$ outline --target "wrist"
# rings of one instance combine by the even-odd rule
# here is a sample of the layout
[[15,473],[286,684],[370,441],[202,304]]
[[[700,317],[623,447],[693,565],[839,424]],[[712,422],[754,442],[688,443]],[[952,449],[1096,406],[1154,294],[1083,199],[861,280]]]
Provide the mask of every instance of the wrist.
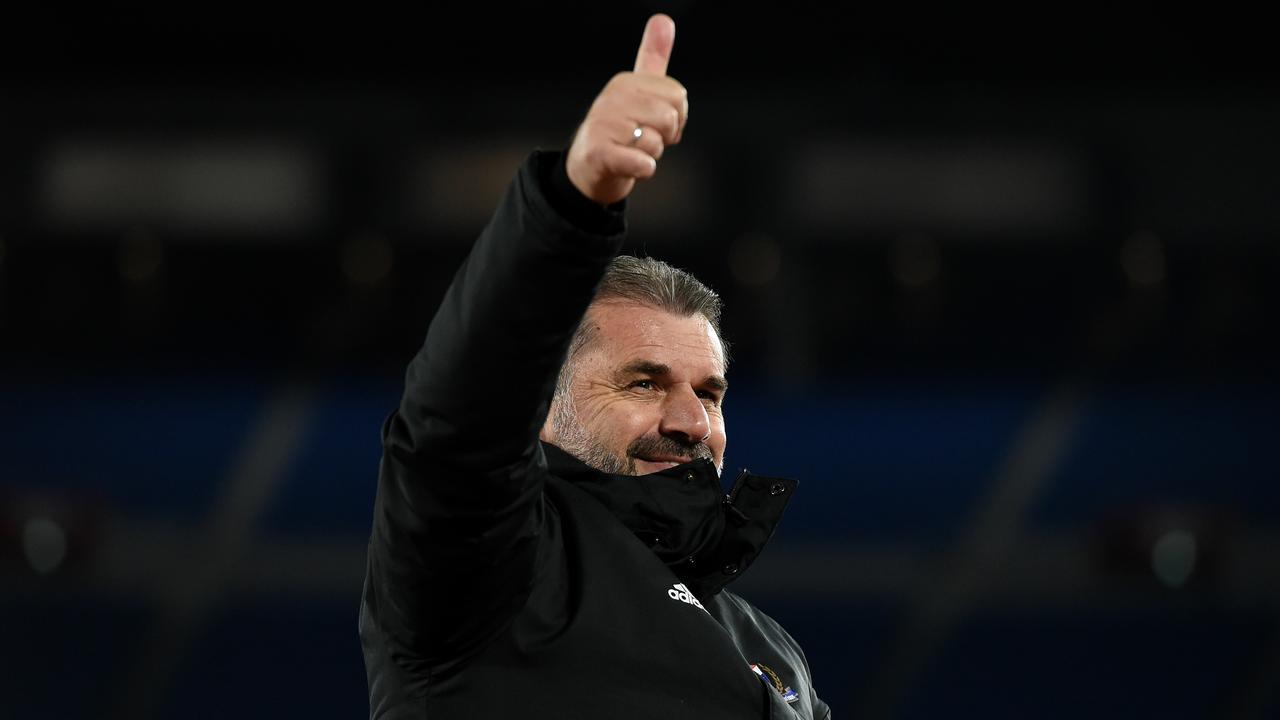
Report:
[[625,199],[608,205],[602,205],[585,195],[569,176],[567,165],[567,152],[561,152],[553,163],[548,163],[549,177],[545,178],[545,193],[554,210],[574,224],[583,229],[600,234],[609,234],[615,231],[625,209]]

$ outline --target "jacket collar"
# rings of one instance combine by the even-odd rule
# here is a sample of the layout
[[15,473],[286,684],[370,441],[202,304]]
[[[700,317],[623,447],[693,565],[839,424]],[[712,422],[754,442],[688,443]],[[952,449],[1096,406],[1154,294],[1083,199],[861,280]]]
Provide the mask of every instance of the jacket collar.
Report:
[[723,493],[719,477],[711,460],[702,459],[643,476],[614,475],[597,471],[554,445],[541,443],[551,474],[561,477],[601,502],[687,584],[698,596],[712,596],[747,569],[770,538],[798,483],[794,480],[756,475],[743,470],[727,496]]

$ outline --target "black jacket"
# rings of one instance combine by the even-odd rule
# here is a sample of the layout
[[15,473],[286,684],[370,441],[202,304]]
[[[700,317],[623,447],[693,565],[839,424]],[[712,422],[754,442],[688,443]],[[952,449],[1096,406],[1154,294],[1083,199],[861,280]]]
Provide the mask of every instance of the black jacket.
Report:
[[779,625],[723,586],[749,567],[771,533],[795,487],[794,481],[743,474],[727,498],[712,463],[702,460],[643,477],[605,475],[537,439],[571,335],[589,303],[605,266],[621,246],[622,208],[582,210],[566,193],[561,153],[534,153],[525,163],[449,289],[428,331],[425,344],[408,368],[402,402],[383,427],[384,445],[360,622],[373,718],[825,718],[831,713],[815,694],[802,650]]

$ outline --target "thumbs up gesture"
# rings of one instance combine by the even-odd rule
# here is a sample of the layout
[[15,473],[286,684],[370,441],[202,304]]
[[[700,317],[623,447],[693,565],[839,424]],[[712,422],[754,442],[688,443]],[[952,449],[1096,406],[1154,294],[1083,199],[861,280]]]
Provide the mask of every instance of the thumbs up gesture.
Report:
[[575,135],[567,156],[567,173],[572,184],[587,197],[604,206],[628,197],[638,180],[652,178],[665,148],[680,141],[688,113],[687,91],[680,83],[665,74],[674,44],[675,23],[668,15],[656,14],[646,24],[633,71],[615,74],[596,98]]

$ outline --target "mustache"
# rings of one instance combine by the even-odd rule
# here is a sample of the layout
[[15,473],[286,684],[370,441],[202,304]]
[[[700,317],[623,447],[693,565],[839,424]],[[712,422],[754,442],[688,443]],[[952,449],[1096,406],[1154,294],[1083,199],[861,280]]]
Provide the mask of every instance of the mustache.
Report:
[[673,456],[686,457],[692,460],[701,459],[712,459],[713,455],[708,445],[702,441],[686,442],[663,435],[647,435],[636,439],[630,443],[627,449],[627,454],[630,458],[661,456]]

